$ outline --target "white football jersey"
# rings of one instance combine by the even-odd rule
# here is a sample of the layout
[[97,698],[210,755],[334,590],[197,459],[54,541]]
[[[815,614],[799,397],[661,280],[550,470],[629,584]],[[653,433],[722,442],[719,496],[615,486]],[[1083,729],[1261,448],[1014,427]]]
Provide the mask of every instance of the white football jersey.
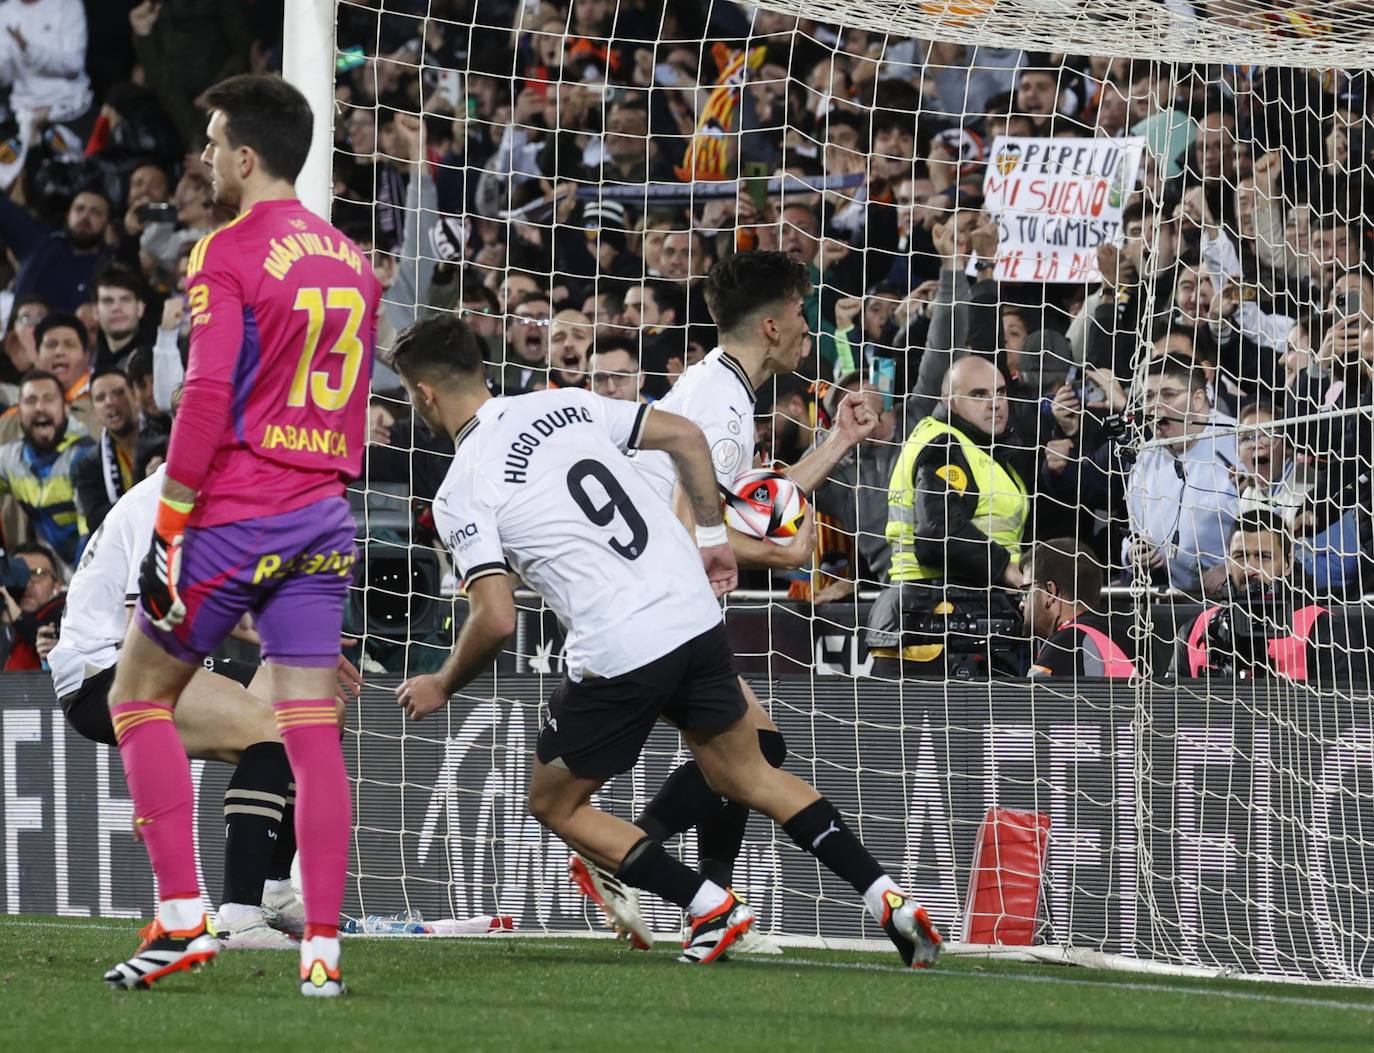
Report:
[[138,600],[140,568],[150,544],[165,472],[161,466],[155,473],[136,485],[119,499],[90,538],[70,584],[60,628],[59,641],[47,659],[58,699],[75,691],[90,676],[115,664],[128,626],[127,607]]
[[[754,413],[755,392],[742,365],[722,348],[718,346],[700,362],[686,370],[668,394],[653,405],[689,419],[702,430],[710,447],[713,466],[720,486],[732,491],[735,479],[753,468],[755,453]],[[670,503],[677,476],[670,456],[662,451],[643,451],[635,456],[634,463],[643,470],[661,496]]]
[[489,400],[455,438],[456,453],[433,505],[437,527],[466,585],[487,574],[513,572],[542,596],[566,629],[566,668],[573,681],[589,675],[611,678],[645,665],[721,623],[722,615],[704,571],[697,547],[668,505],[622,453],[637,446],[649,409],[648,405],[608,399],[577,389],[557,389]]

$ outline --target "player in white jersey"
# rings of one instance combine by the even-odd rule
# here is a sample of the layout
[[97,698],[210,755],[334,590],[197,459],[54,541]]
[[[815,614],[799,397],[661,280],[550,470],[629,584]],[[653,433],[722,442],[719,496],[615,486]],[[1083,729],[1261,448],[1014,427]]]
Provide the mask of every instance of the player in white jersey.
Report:
[[[703,291],[723,344],[689,369],[657,406],[689,418],[702,429],[710,446],[718,483],[723,492],[733,492],[736,478],[755,467],[754,420],[755,391],[774,377],[795,373],[803,357],[808,329],[803,306],[811,287],[805,267],[779,252],[744,252],[717,262],[705,280]],[[748,819],[748,810],[712,791],[695,763],[689,761],[671,774],[635,823],[661,843],[690,829],[697,828],[701,874],[729,887]],[[838,406],[835,424],[824,442],[784,472],[808,493],[820,486],[846,454],[878,426],[879,416],[862,395],[850,394]],[[603,872],[575,858],[570,865],[574,882],[604,909],[614,928],[639,948],[652,942],[632,896],[626,896]],[[730,530],[731,546],[741,567],[797,568],[814,556],[815,536],[810,509],[803,530],[785,547]],[[774,766],[782,766],[787,754],[786,742],[746,681],[740,681],[763,754]],[[634,458],[666,500],[681,501],[671,461],[662,454],[646,452]],[[737,949],[742,952],[779,953],[770,940],[751,932]]]
[[[302,903],[291,889],[289,872],[295,844],[294,829],[288,810],[293,791],[291,771],[261,676],[256,674],[246,690],[241,682],[208,670],[197,671],[173,719],[188,756],[236,765],[225,796],[226,844],[224,889],[218,926],[228,948],[289,950],[296,945],[288,933],[301,934],[304,918]],[[137,601],[139,571],[153,528],[164,473],[162,468],[123,495],[90,539],[71,582],[58,640],[48,659],[55,691],[70,726],[85,738],[114,747],[116,741],[107,696],[133,604]],[[358,685],[356,670],[345,662],[340,671]]]
[[[677,415],[572,389],[493,399],[487,387],[480,343],[453,314],[418,322],[398,338],[392,359],[418,413],[436,434],[453,434],[456,455],[434,504],[436,523],[468,592],[470,609],[453,652],[438,673],[411,678],[397,688],[398,702],[413,720],[433,713],[489,666],[515,628],[512,574],[540,593],[567,630],[567,676],[549,701],[549,718],[539,735],[529,793],[530,812],[569,845],[627,884],[653,892],[687,911],[690,925],[683,961],[714,962],[753,922],[753,913],[731,891],[690,871],[636,826],[591,806],[591,797],[609,778],[631,768],[659,718],[677,725],[711,787],[775,819],[794,840],[861,893],[908,965],[927,966],[938,956],[940,940],[923,908],[899,889],[854,836],[834,806],[803,781],[767,764],[747,712],[716,598],[736,583],[735,563],[723,525],[709,450],[699,428]],[[697,542],[622,452],[636,448],[664,450],[671,454],[696,527]]]

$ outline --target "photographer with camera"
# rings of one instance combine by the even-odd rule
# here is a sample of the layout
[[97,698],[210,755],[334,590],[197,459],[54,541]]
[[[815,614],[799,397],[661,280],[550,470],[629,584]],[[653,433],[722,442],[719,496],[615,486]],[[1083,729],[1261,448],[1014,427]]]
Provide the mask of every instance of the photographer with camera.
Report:
[[1025,583],[1021,601],[1023,624],[1032,639],[1032,646],[1042,641],[1028,672],[1030,676],[1130,678],[1135,672],[1133,643],[1123,628],[1099,611],[1104,571],[1089,548],[1074,538],[1059,538],[1035,543],[1022,561]]
[[994,671],[1018,674],[1022,661],[1015,651],[1020,619],[1012,593],[1025,583],[1018,565],[1030,505],[1026,480],[1032,478],[1035,466],[1028,452],[1014,440],[1006,380],[989,359],[971,355],[956,360],[943,380],[941,405],[916,425],[898,457],[889,482],[887,538],[892,547],[890,585],[876,601],[870,615],[867,638],[876,676],[983,677]]
[[43,668],[47,655],[57,643],[58,629],[65,603],[65,594],[58,561],[52,550],[39,543],[29,543],[16,547],[7,559],[0,555],[0,602],[4,603],[0,615],[0,635],[3,639],[3,670],[8,671],[37,670]]
[[1174,672],[1180,677],[1220,676],[1233,679],[1279,676],[1300,682],[1329,682],[1335,672],[1332,620],[1326,607],[1307,600],[1303,581],[1295,566],[1292,540],[1281,519],[1269,512],[1255,511],[1241,516],[1232,529],[1227,548],[1227,590],[1222,603],[1205,607],[1181,632]]

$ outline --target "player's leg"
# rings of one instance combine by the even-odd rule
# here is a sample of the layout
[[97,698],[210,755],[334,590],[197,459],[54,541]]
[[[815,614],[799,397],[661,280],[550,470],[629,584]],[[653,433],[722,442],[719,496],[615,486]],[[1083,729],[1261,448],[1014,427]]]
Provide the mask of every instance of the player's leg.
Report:
[[[295,783],[293,775],[287,784],[285,805],[266,871],[262,896],[262,908],[268,924],[279,931],[300,939],[304,932],[305,918],[303,902],[293,886],[291,875],[296,853],[295,810]],[[244,685],[250,695],[271,710],[270,672],[260,664],[248,666],[252,676],[245,676],[244,663],[226,663],[217,665],[217,671]],[[344,707],[341,702],[338,706],[339,725],[342,730],[345,717]],[[278,735],[273,714],[272,719],[273,733]]]
[[937,959],[941,940],[924,909],[892,880],[854,834],[833,804],[802,779],[770,765],[762,756],[754,729],[742,721],[722,731],[684,730],[683,734],[711,785],[719,791],[774,819],[800,848],[808,852],[863,896],[866,906],[897,947],[907,965],[923,968]]
[[[269,923],[276,918],[263,911],[264,883],[281,869],[274,865],[285,822],[284,815],[292,781],[292,771],[269,704],[235,681],[201,668],[186,687],[176,711],[176,725],[188,756],[236,764],[223,800],[226,835],[224,883],[216,925],[227,947],[235,949],[293,949],[294,943]],[[260,667],[255,676],[259,692],[266,695],[268,672]]]
[[197,966],[214,958],[218,943],[207,931],[205,908],[196,872],[193,827],[194,794],[188,759],[174,723],[174,708],[181,692],[199,668],[194,656],[175,657],[149,636],[139,615],[130,626],[110,691],[109,709],[135,812],[135,824],[145,844],[158,886],[160,900],[155,918],[135,955],[105,972],[105,981],[116,988],[146,987],[170,973]]
[[183,548],[179,589],[186,611],[182,622],[169,631],[156,627],[136,608],[111,688],[110,707],[136,815],[157,878],[161,900],[154,925],[137,955],[106,973],[106,981],[120,987],[146,986],[166,974],[212,958],[219,945],[206,932],[203,901],[196,876],[192,826],[193,797],[188,758],[173,721],[173,709],[205,656],[216,649],[239,622],[257,594],[253,582],[255,545],[263,543],[261,526],[249,523],[188,530]]
[[697,874],[666,853],[662,845],[634,825],[591,806],[591,796],[607,779],[632,767],[658,718],[661,700],[681,678],[688,650],[684,648],[623,676],[563,683],[549,701],[550,718],[542,729],[536,746],[537,762],[531,781],[529,805],[532,815],[591,862],[609,871],[618,882],[654,893],[686,910],[697,922],[704,936],[683,960],[713,962],[753,921],[753,913],[727,890]]
[[907,964],[929,965],[938,953],[939,938],[920,906],[896,886],[850,830],[835,807],[801,779],[769,763],[763,756],[756,728],[748,718],[724,625],[694,640],[681,687],[663,714],[678,725],[711,788],[775,820],[802,847],[862,894],[869,909],[895,943]]
[[[722,885],[733,888],[735,862],[742,848],[751,809],[725,797],[720,807],[709,814],[697,825],[699,868],[702,874]],[[754,727],[757,733],[760,749],[767,761],[775,767],[781,767],[785,763],[787,752],[785,739],[763,707],[750,685],[740,676],[739,685],[749,707],[744,719]],[[736,944],[733,954],[782,954],[781,948],[762,931],[762,926],[756,924],[747,931]]]
[[306,922],[301,948],[300,989],[305,996],[334,997],[345,993],[339,966],[338,927],[346,877],[352,818],[350,789],[341,746],[336,699],[339,645],[355,550],[353,542],[355,527],[346,501],[337,497],[273,518],[273,536],[282,554],[299,554],[298,569],[275,587],[257,609],[255,619],[270,680],[270,696],[296,781],[296,825]]
[[[286,841],[294,855],[294,833],[283,829],[284,819],[279,818],[290,795],[290,770],[269,704],[252,697],[238,683],[200,668],[196,670],[174,712],[174,724],[188,757],[236,764],[225,804],[226,829],[225,892],[221,902],[219,935],[230,934],[228,946],[272,948],[291,947],[291,940],[267,927],[268,920],[281,924],[275,913],[263,915],[260,898],[266,881],[278,873],[280,845]],[[115,671],[113,666],[86,679],[79,689],[61,701],[70,726],[85,738],[112,746],[118,745],[108,702]],[[244,907],[236,919],[233,907],[239,903]],[[289,878],[289,858],[282,872]]]
[[296,786],[293,775],[287,786],[287,794],[278,838],[273,844],[262,892],[262,909],[268,924],[275,929],[299,939],[303,936],[306,922],[304,904],[292,882],[292,869],[297,850],[295,816],[295,802]]
[[186,753],[191,758],[236,764],[246,748],[263,741],[281,742],[270,700],[266,697],[269,673],[261,667],[256,670],[252,689],[199,665],[181,695],[175,715],[175,723]]
[[[663,842],[694,827],[698,829],[700,865],[702,875],[726,886],[732,884],[734,863],[742,844],[749,811],[736,802],[725,800],[709,786],[695,761],[688,761],[673,771],[636,821],[648,834]],[[749,708],[744,719],[757,731],[761,750],[771,763],[781,768],[787,753],[785,740],[749,685],[740,677],[739,683]]]
[[668,854],[661,844],[629,822],[593,807],[590,798],[605,780],[581,778],[566,768],[537,761],[530,783],[529,808],[532,815],[577,852],[613,874],[617,880],[655,894],[675,904],[697,920],[714,923],[712,942],[690,961],[713,962],[752,922],[752,915],[729,891],[702,877]]
[[528,790],[528,810],[533,817],[577,852],[604,867],[615,869],[644,834],[636,826],[592,806],[591,797],[605,782],[599,778],[580,778],[565,767],[536,759]]
[[[694,759],[673,770],[634,823],[662,844],[694,827],[698,830],[699,868],[701,875],[728,889],[733,885],[733,869],[744,839],[750,809],[711,790]],[[613,929],[639,949],[648,949],[652,942],[649,927],[641,915],[636,897],[594,864],[586,865],[575,856],[570,865],[573,882],[614,920]],[[738,679],[749,709],[744,717],[757,729],[761,751],[777,767],[786,759],[786,742],[746,681]],[[734,948],[739,953],[779,954],[780,948],[756,928],[747,930]]]
[[270,662],[276,716],[295,777],[296,791],[295,821],[306,922],[301,947],[301,993],[329,998],[344,992],[339,966],[338,926],[345,884],[352,819],[350,788],[344,763],[332,691],[335,683],[333,659],[328,667]]
[[[742,849],[751,812],[748,807],[727,797],[722,799],[720,807],[709,814],[697,825],[699,867],[701,874],[733,890],[735,863]],[[787,755],[785,739],[764,709],[750,685],[741,677],[739,683],[749,707],[744,719],[756,729],[761,753],[775,767],[782,767]],[[755,923],[737,942],[731,953],[740,954],[779,955],[783,949],[763,931],[763,925]]]

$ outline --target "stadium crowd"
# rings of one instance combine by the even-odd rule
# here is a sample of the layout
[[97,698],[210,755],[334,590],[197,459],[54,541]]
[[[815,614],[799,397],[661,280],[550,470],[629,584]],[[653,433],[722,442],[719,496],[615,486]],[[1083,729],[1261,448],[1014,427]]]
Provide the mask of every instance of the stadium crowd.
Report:
[[[843,392],[869,391],[883,422],[814,495],[816,545],[748,583],[818,604],[882,586],[930,583],[1017,595],[1038,585],[1017,568],[1024,547],[1074,537],[1114,584],[1215,600],[1285,576],[1295,593],[1327,601],[1363,595],[1374,551],[1369,502],[1374,400],[1371,84],[1363,74],[1281,67],[1199,67],[890,38],[727,2],[680,0],[345,0],[338,8],[333,220],[367,250],[387,291],[380,349],[420,316],[457,311],[484,341],[497,393],[579,385],[616,398],[654,401],[718,342],[700,285],[714,263],[740,250],[778,250],[809,269],[808,352],[799,371],[760,391],[756,427],[763,463],[793,464],[824,437]],[[209,198],[195,95],[229,72],[280,67],[280,4],[173,0],[83,5],[76,0],[9,0],[0,7],[0,82],[10,93],[0,155],[4,357],[0,355],[0,472],[8,552],[36,568],[26,587],[8,583],[9,668],[33,667],[50,644],[41,613],[114,500],[161,457],[184,363],[186,262],[197,239],[228,218]],[[984,184],[997,136],[1143,141],[1136,185],[1122,188],[1120,238],[1097,246],[1091,274],[1073,282],[1009,281],[999,259],[1007,250]],[[392,542],[436,547],[428,511],[453,445],[411,419],[383,353],[376,369],[366,488],[402,494],[413,512]],[[1258,566],[1232,538],[1237,522],[1271,524],[1292,564]]]

